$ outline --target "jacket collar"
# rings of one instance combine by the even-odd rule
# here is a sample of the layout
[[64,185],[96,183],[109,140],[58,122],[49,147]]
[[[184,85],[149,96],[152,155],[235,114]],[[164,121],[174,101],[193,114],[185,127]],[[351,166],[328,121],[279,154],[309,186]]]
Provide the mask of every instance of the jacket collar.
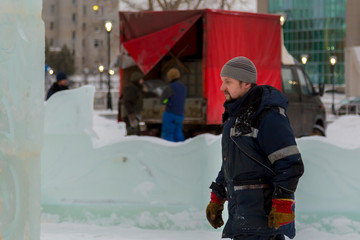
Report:
[[243,103],[249,94],[252,92],[253,88],[252,88],[243,96],[239,98],[229,102],[225,102],[223,106],[224,106],[226,112],[228,112],[230,116],[236,116],[240,109]]

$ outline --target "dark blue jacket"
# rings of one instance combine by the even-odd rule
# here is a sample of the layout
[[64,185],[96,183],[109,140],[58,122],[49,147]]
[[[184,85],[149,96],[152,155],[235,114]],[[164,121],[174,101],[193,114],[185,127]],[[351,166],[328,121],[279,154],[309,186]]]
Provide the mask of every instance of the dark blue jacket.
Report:
[[58,82],[57,82],[53,83],[53,84],[48,91],[46,96],[46,100],[48,100],[51,96],[57,92],[65,90],[68,90],[69,89],[68,86],[63,86],[58,84]]
[[182,83],[181,83],[179,79],[175,79],[170,83],[170,87],[165,90],[161,97],[161,99],[162,103],[166,98],[167,100],[166,107],[166,111],[173,113],[177,115],[184,115],[185,106],[185,102],[187,94],[187,90],[186,86]]
[[[238,235],[243,234],[262,236],[269,236],[283,233],[292,239],[295,235],[294,223],[282,226],[277,230],[268,227],[268,215],[271,209],[272,198],[294,198],[294,193],[299,179],[304,171],[301,156],[296,145],[294,135],[286,115],[287,99],[279,90],[269,86],[255,86],[245,96],[233,102],[225,103],[224,123],[222,137],[222,167],[216,180],[218,186],[226,187],[226,197],[213,188],[214,193],[220,197],[228,199],[229,218],[222,233],[224,238],[232,238]],[[249,185],[250,184],[267,184],[267,188],[239,190],[239,186]],[[244,153],[244,146],[249,149]],[[263,114],[268,109],[267,113]]]

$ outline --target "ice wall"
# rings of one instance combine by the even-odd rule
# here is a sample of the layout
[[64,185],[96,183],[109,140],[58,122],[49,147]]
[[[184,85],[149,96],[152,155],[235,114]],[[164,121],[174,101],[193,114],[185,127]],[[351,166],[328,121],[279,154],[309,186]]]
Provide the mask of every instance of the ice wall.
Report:
[[42,0],[1,0],[0,15],[0,199],[1,203],[0,218],[0,239],[7,240],[40,239],[40,156],[43,138],[44,56],[44,27],[41,17]]
[[[144,227],[165,228],[179,227],[184,228],[194,228],[203,224],[204,210],[209,200],[209,186],[220,167],[220,137],[211,135],[205,135],[177,144],[168,142],[158,138],[150,137],[123,137],[118,141],[111,144],[100,144],[91,124],[92,114],[90,103],[93,103],[93,87],[83,87],[78,89],[59,92],[47,101],[45,109],[45,138],[42,159],[42,200],[44,213],[54,213],[59,215],[61,219],[72,219],[78,221],[93,221],[111,224],[130,222],[135,225]],[[187,220],[180,224],[174,216],[182,215]]]
[[[83,221],[106,225],[122,224],[148,228],[173,229],[188,229],[211,228],[206,220],[204,210],[209,201],[209,186],[216,176],[221,164],[221,137],[207,134],[198,136],[181,143],[171,143],[158,138],[148,137],[121,137],[111,143],[105,139],[99,140],[98,131],[92,124],[93,87],[83,87],[78,89],[60,92],[47,101],[45,112],[45,138],[42,156],[42,199],[44,216],[49,217],[47,213],[55,214],[58,221]],[[358,173],[360,148],[347,149],[328,143],[324,137],[305,137],[297,140],[305,165],[305,174],[300,180],[296,194],[296,217],[299,222],[309,224],[318,223],[319,218],[328,219],[341,215],[359,221],[360,177]],[[107,132],[109,138],[116,139],[110,134],[119,134],[112,128],[114,132]],[[224,219],[228,219],[224,211]],[[103,132],[107,128],[102,127]]]

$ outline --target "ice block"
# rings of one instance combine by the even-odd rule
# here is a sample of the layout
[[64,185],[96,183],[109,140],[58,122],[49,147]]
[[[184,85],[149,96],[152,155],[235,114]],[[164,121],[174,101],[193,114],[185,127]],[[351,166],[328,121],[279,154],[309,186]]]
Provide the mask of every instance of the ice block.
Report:
[[44,82],[44,25],[41,18],[42,0],[1,0],[0,15],[0,199],[1,203],[0,218],[0,240],[40,240],[40,235],[40,155],[42,147],[43,137]]

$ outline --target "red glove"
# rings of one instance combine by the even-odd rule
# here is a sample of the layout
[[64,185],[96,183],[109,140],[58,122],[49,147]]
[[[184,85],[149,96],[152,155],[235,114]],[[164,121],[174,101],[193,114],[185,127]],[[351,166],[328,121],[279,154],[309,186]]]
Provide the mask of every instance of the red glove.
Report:
[[292,212],[292,207],[295,202],[294,200],[290,199],[272,199],[273,205],[272,203],[272,208],[269,215],[268,223],[268,227],[277,229],[281,226],[293,222],[295,218],[295,215],[293,211]]

